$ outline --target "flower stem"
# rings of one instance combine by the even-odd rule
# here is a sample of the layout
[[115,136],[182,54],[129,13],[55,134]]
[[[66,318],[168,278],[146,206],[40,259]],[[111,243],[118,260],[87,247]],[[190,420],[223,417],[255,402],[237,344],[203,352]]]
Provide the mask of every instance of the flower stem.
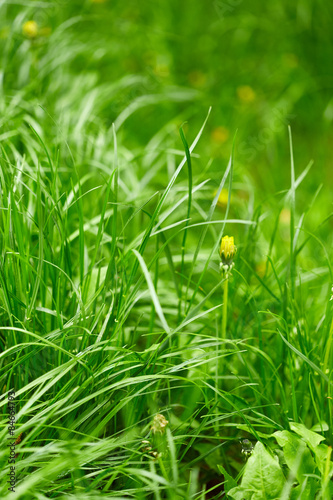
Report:
[[328,362],[332,344],[333,336],[333,319],[331,323],[330,330],[328,340],[326,346],[326,350],[324,359],[323,372],[326,374]]
[[223,287],[223,295],[222,316],[222,328],[221,335],[222,339],[225,339],[226,337],[227,316],[228,296],[228,276],[227,276],[224,282]]

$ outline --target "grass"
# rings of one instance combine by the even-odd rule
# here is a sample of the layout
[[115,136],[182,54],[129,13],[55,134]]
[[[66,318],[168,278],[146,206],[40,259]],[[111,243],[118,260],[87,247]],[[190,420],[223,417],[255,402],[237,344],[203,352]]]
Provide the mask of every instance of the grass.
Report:
[[[163,2],[131,12],[120,4],[74,3],[0,3],[2,58],[0,185],[0,405],[1,409],[0,498],[25,499],[143,499],[275,498],[332,498],[332,292],[330,191],[325,182],[326,170],[312,167],[310,144],[320,145],[318,133],[330,137],[324,124],[313,132],[304,117],[309,80],[296,81],[300,96],[294,107],[296,124],[287,129],[276,131],[264,151],[258,148],[256,160],[246,160],[239,149],[265,122],[251,120],[258,112],[239,101],[239,109],[230,120],[230,130],[240,129],[234,141],[221,139],[220,112],[208,107],[197,82],[191,86],[183,80],[190,70],[188,59],[172,45],[171,27],[177,6]],[[8,493],[8,391],[15,390],[17,454],[15,492]],[[155,15],[163,36],[153,30],[148,34],[157,45],[154,63],[153,76],[146,77],[140,67],[140,51],[147,48],[143,28]],[[238,249],[227,289],[220,271],[218,250],[222,235],[233,235]],[[245,26],[253,15],[240,7],[224,21],[198,10],[210,20],[206,44],[240,17]],[[47,30],[31,40],[22,34],[23,22],[34,17]],[[113,16],[123,21],[118,29],[129,36],[127,47],[108,32]],[[236,75],[220,98],[221,109],[228,110],[227,97],[241,82]],[[211,68],[199,70],[210,80],[215,55],[211,51]],[[280,3],[279,17],[296,22]],[[189,18],[184,31],[196,28],[196,19]],[[236,55],[238,48],[233,31],[229,42]],[[217,88],[207,86],[207,94],[214,101]],[[206,45],[197,62],[205,67]],[[264,98],[256,101],[257,109],[268,107]],[[288,86],[293,76],[286,70],[284,84]],[[258,476],[264,489],[249,481]],[[228,291],[228,308],[223,300],[223,288]],[[271,92],[269,106],[273,107],[277,97]],[[297,23],[306,23],[304,11]],[[325,65],[325,50],[318,64]],[[318,160],[325,164],[327,151]],[[266,23],[274,23],[272,11]],[[301,123],[308,135],[303,140]]]

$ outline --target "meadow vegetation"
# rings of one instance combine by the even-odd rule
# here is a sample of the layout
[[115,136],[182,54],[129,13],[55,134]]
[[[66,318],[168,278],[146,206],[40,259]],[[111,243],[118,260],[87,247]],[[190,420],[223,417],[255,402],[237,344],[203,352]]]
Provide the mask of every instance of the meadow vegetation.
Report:
[[[331,150],[333,113],[331,61],[332,49],[330,2],[263,2],[166,0],[138,2],[4,0],[0,2],[0,404],[0,497],[25,500],[66,499],[204,500],[224,498],[238,500],[329,500],[333,499],[332,416],[333,368]],[[8,492],[8,408],[10,391],[15,391],[16,491]]]

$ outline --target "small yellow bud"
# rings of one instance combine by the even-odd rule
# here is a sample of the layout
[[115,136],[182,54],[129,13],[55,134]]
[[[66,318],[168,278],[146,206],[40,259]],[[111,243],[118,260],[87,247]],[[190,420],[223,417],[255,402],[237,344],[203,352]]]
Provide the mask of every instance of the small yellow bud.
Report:
[[22,31],[23,35],[27,37],[32,39],[37,37],[38,33],[38,26],[36,22],[36,21],[31,20],[25,22],[22,27]]
[[222,239],[219,253],[223,265],[226,266],[231,266],[232,264],[233,259],[237,250],[236,246],[234,244],[234,237],[224,236]]

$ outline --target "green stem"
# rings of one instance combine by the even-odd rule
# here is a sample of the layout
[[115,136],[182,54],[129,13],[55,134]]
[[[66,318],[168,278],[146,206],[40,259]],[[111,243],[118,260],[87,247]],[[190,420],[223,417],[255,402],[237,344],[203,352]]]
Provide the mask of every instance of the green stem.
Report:
[[[222,317],[222,326],[221,337],[224,341],[226,338],[227,314],[228,292],[228,275],[226,275],[226,277],[223,283],[223,294]],[[217,387],[220,386],[219,381],[219,373],[222,374],[223,368],[223,362],[222,357],[221,346],[218,347],[219,351],[219,355],[217,358],[216,377],[216,381]]]
[[326,374],[327,367],[330,353],[331,349],[332,342],[333,338],[333,321],[332,319],[329,335],[328,340],[326,346],[326,350],[324,359],[323,372]]
[[228,294],[228,276],[227,276],[224,282],[223,287],[223,297],[222,316],[222,330],[221,335],[222,339],[225,339],[226,337],[227,316]]

